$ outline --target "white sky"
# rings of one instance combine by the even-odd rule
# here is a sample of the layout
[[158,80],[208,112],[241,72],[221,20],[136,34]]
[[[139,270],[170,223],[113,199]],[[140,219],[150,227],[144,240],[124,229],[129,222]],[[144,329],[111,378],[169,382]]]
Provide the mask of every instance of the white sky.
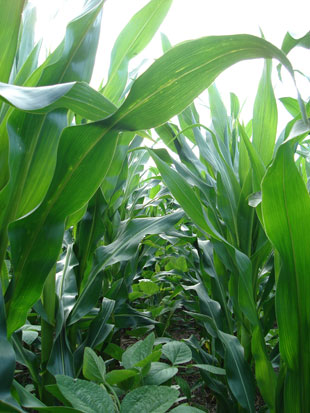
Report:
[[[197,38],[202,36],[246,33],[260,36],[259,26],[261,28],[267,40],[280,47],[285,34],[288,30],[294,37],[301,37],[309,30],[310,2],[309,0],[212,0],[174,0],[173,4],[159,31],[145,51],[135,58],[132,63],[132,68],[136,67],[145,57],[151,62],[162,54],[160,37],[159,33],[163,31],[167,35],[173,45],[185,40]],[[146,4],[148,0],[107,0],[104,5],[101,35],[92,83],[93,87],[97,88],[102,80],[107,78],[110,52],[119,33],[134,14]],[[66,23],[80,12],[84,0],[31,0],[37,7],[38,18],[37,33],[37,38],[44,37],[46,46],[51,49],[55,48],[64,35]],[[220,75],[216,82],[218,88],[227,103],[230,92],[234,92],[239,98],[241,103],[247,98],[246,109],[243,115],[246,121],[251,118],[251,110],[263,64],[263,60],[255,60],[237,64]],[[298,47],[289,56],[295,69],[299,69],[309,75],[310,51]],[[283,71],[283,85],[274,75],[275,92],[277,97],[290,96],[295,97],[296,93],[291,80]],[[309,82],[299,77],[299,88],[304,99],[308,99],[310,95]],[[279,102],[279,120],[282,125],[286,119],[286,113],[281,107]]]

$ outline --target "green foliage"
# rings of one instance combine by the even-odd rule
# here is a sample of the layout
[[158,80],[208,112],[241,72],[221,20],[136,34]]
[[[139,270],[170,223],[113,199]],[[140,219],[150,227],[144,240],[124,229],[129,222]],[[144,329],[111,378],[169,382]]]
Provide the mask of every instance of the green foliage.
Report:
[[[308,391],[310,379],[307,256],[309,213],[309,104],[289,96],[280,100],[293,118],[277,138],[277,104],[272,85],[272,58],[276,58],[294,78],[294,70],[286,55],[296,46],[309,47],[309,35],[296,39],[287,33],[281,51],[266,40],[249,35],[215,36],[189,41],[173,47],[163,34],[162,41],[165,53],[132,83],[128,79],[128,62],[150,42],[171,6],[172,1],[152,0],[132,18],[120,34],[112,51],[108,81],[99,93],[89,86],[97,49],[103,0],[90,0],[78,17],[69,22],[63,42],[38,66],[40,43],[34,44],[35,11],[21,1],[2,3],[0,20],[8,30],[1,30],[0,100],[0,377],[0,411],[22,412],[23,408],[55,412],[167,412],[198,412],[185,375],[199,371],[201,379],[196,386],[205,385],[216,397],[218,411],[254,412],[257,386],[269,412],[275,413],[296,411],[306,413],[310,410]],[[239,98],[232,93],[230,111],[226,108],[213,82],[220,73],[240,60],[266,58],[253,109],[253,119],[246,127],[241,123]],[[211,124],[202,125],[193,100],[208,87]],[[34,386],[30,391],[13,379],[16,362],[25,366]],[[167,149],[142,148],[143,138],[153,138],[153,127]],[[175,340],[174,328],[179,322],[179,334],[185,337],[188,322],[194,324],[196,334],[185,340]],[[125,349],[120,344],[124,335],[141,339]],[[177,386],[191,405],[172,406],[181,400]],[[169,120],[178,114],[178,125]],[[149,167],[150,157],[156,166]]]

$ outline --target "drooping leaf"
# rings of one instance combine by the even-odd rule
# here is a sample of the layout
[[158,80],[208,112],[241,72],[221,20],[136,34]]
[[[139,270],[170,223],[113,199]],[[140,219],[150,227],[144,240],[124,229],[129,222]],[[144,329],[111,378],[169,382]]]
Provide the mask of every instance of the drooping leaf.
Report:
[[262,39],[249,35],[235,35],[233,36],[221,36],[207,37],[185,42],[174,47],[159,59],[136,80],[125,102],[115,114],[110,119],[111,124],[116,124],[120,128],[131,130],[147,129],[162,124],[181,111],[186,107],[205,89],[214,81],[219,74],[232,65],[242,60],[261,57],[268,58],[278,58],[293,75],[291,64],[279,49]]

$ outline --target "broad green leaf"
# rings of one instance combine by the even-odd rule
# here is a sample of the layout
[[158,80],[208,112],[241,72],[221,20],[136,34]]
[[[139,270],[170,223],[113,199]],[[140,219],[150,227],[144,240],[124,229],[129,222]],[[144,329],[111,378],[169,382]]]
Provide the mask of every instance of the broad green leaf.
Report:
[[273,154],[276,137],[278,116],[276,100],[274,94],[271,78],[272,72],[272,64],[270,60],[265,60],[264,70],[260,82],[254,105],[253,120],[253,145],[256,149],[260,157],[266,166],[268,165],[272,158]]
[[83,374],[86,379],[100,383],[104,382],[105,378],[106,369],[105,364],[102,358],[95,353],[91,348],[87,347],[86,347],[84,351],[83,370]]
[[219,331],[219,337],[225,347],[225,367],[229,386],[234,396],[240,405],[248,412],[255,413],[254,401],[255,397],[255,386],[251,370],[244,358],[244,352],[242,347],[236,337]]
[[105,379],[108,384],[113,385],[120,383],[126,380],[139,374],[140,373],[136,370],[132,370],[123,369],[119,370],[113,370],[107,373]]
[[153,332],[142,341],[139,341],[126,349],[122,356],[122,363],[125,369],[130,369],[136,366],[140,362],[147,358],[152,352],[153,347],[155,338],[154,334]]
[[165,363],[159,362],[153,362],[150,369],[148,373],[144,379],[144,383],[147,385],[160,385],[166,382],[176,375],[178,371],[178,367],[172,367],[169,365]]
[[183,110],[205,89],[210,86],[219,74],[232,65],[242,60],[257,58],[276,58],[282,62],[293,76],[292,68],[290,63],[282,52],[270,43],[257,37],[249,35],[235,35],[231,36],[213,36],[185,42],[174,47],[153,63],[134,83],[128,96],[124,103],[120,108],[110,119],[111,124],[116,124],[120,128],[132,130],[148,129],[162,124]]
[[176,400],[178,396],[179,392],[175,389],[164,386],[151,386],[143,386],[134,390],[127,394],[122,402],[121,407],[120,413],[165,413],[172,405]]
[[8,82],[14,61],[17,48],[18,38],[23,7],[24,7],[25,0],[21,0],[11,1],[1,0],[0,5],[1,9],[0,20],[0,26],[2,29],[0,33],[0,82]]
[[166,343],[162,348],[162,354],[167,357],[170,362],[174,365],[182,364],[188,362],[192,359],[192,354],[190,349],[185,343],[178,341],[173,341]]
[[262,209],[266,233],[280,255],[282,263],[277,285],[276,298],[276,312],[279,329],[280,352],[287,368],[284,386],[284,412],[295,410],[305,412],[310,409],[310,398],[307,389],[310,382],[310,355],[305,349],[309,347],[310,340],[309,331],[309,302],[307,293],[310,287],[308,273],[309,259],[304,250],[309,243],[310,215],[310,198],[305,184],[294,163],[294,140],[281,145],[278,150],[275,160],[268,170],[262,184]]
[[109,75],[107,83],[103,91],[104,96],[111,100],[112,102],[117,103],[125,88],[128,76],[128,65],[130,60],[141,52],[147,45],[155,34],[170,8],[172,0],[152,0],[134,16],[122,31],[115,42],[111,55],[111,61],[109,71]]
[[115,412],[114,404],[110,396],[104,388],[94,383],[83,380],[70,378],[70,377],[58,375],[56,378],[57,385],[64,397],[71,403],[73,407],[82,411],[85,413],[100,413]]

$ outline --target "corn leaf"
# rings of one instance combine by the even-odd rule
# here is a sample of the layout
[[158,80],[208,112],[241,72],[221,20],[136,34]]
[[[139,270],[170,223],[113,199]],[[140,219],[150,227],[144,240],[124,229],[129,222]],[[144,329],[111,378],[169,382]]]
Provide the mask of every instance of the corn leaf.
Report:
[[134,16],[120,34],[117,39],[112,50],[110,67],[108,80],[103,92],[105,96],[114,103],[117,103],[122,94],[127,82],[128,74],[128,65],[130,60],[141,52],[147,45],[155,34],[170,8],[172,0],[152,0]]
[[271,81],[272,65],[270,60],[266,60],[263,73],[260,81],[258,90],[254,105],[253,122],[253,144],[265,165],[268,165],[272,158],[273,154],[276,136],[278,119],[277,106]]
[[247,412],[254,413],[255,409],[254,405],[255,389],[253,377],[250,368],[244,360],[243,349],[236,337],[219,331],[218,334],[225,347],[226,352],[225,359],[225,366],[228,382],[231,390],[238,402]]
[[0,31],[0,82],[8,82],[14,61],[17,48],[19,31],[21,19],[22,11],[24,6],[25,0],[21,0],[11,1],[1,0],[0,5],[1,9],[0,20],[0,27],[5,29]]
[[128,222],[124,221],[116,240],[107,246],[98,247],[96,251],[96,264],[90,274],[83,290],[78,299],[76,304],[71,313],[67,324],[71,325],[82,317],[89,312],[98,299],[100,292],[99,286],[102,284],[102,276],[99,272],[109,265],[124,260],[128,260],[134,255],[139,244],[146,234],[155,234],[167,231],[182,218],[183,212],[180,211],[163,217],[149,218],[140,218],[134,219]]
[[174,47],[159,59],[145,72],[137,79],[124,103],[116,113],[109,119],[113,125],[117,123],[117,127],[132,130],[148,129],[162,124],[183,110],[205,89],[210,86],[219,74],[232,65],[242,60],[257,58],[276,58],[281,61],[293,76],[293,71],[290,63],[282,52],[274,46],[266,41],[257,37],[249,35],[234,35],[232,36],[213,36],[185,42]]
[[[10,125],[7,132],[5,123],[0,131],[5,132],[0,135],[0,146],[6,154],[9,148],[8,166],[3,158],[3,168],[5,174],[9,166],[9,182],[0,194],[0,203],[1,207],[0,218],[1,237],[0,242],[0,255],[3,255],[7,242],[7,228],[10,222],[35,208],[42,200],[51,181],[55,167],[58,144],[61,132],[67,122],[65,110],[60,110],[47,115],[38,116],[15,110],[9,118]],[[37,82],[39,86],[65,81],[81,80],[85,74],[87,80],[91,73],[94,56],[90,55],[91,50],[95,55],[95,50],[89,47],[89,42],[99,36],[99,23],[97,19],[103,3],[99,0],[94,0],[86,4],[86,9],[79,18],[75,19],[68,27],[63,45],[59,53],[56,53],[57,60],[49,61],[49,65],[44,65]],[[91,29],[96,21],[96,30]],[[67,85],[63,87],[67,89],[71,86]]]
[[289,412],[295,410],[306,413],[310,408],[310,399],[308,389],[310,381],[310,359],[309,352],[304,350],[310,346],[309,325],[309,320],[308,316],[310,309],[308,294],[310,287],[308,274],[309,264],[309,259],[305,251],[305,246],[309,245],[310,217],[310,198],[303,180],[295,166],[294,159],[293,140],[281,145],[278,150],[275,160],[268,170],[262,184],[262,209],[266,232],[271,241],[281,256],[282,264],[277,284],[276,299],[276,310],[280,339],[280,350],[287,369],[284,386],[285,401],[284,406],[284,412]]

